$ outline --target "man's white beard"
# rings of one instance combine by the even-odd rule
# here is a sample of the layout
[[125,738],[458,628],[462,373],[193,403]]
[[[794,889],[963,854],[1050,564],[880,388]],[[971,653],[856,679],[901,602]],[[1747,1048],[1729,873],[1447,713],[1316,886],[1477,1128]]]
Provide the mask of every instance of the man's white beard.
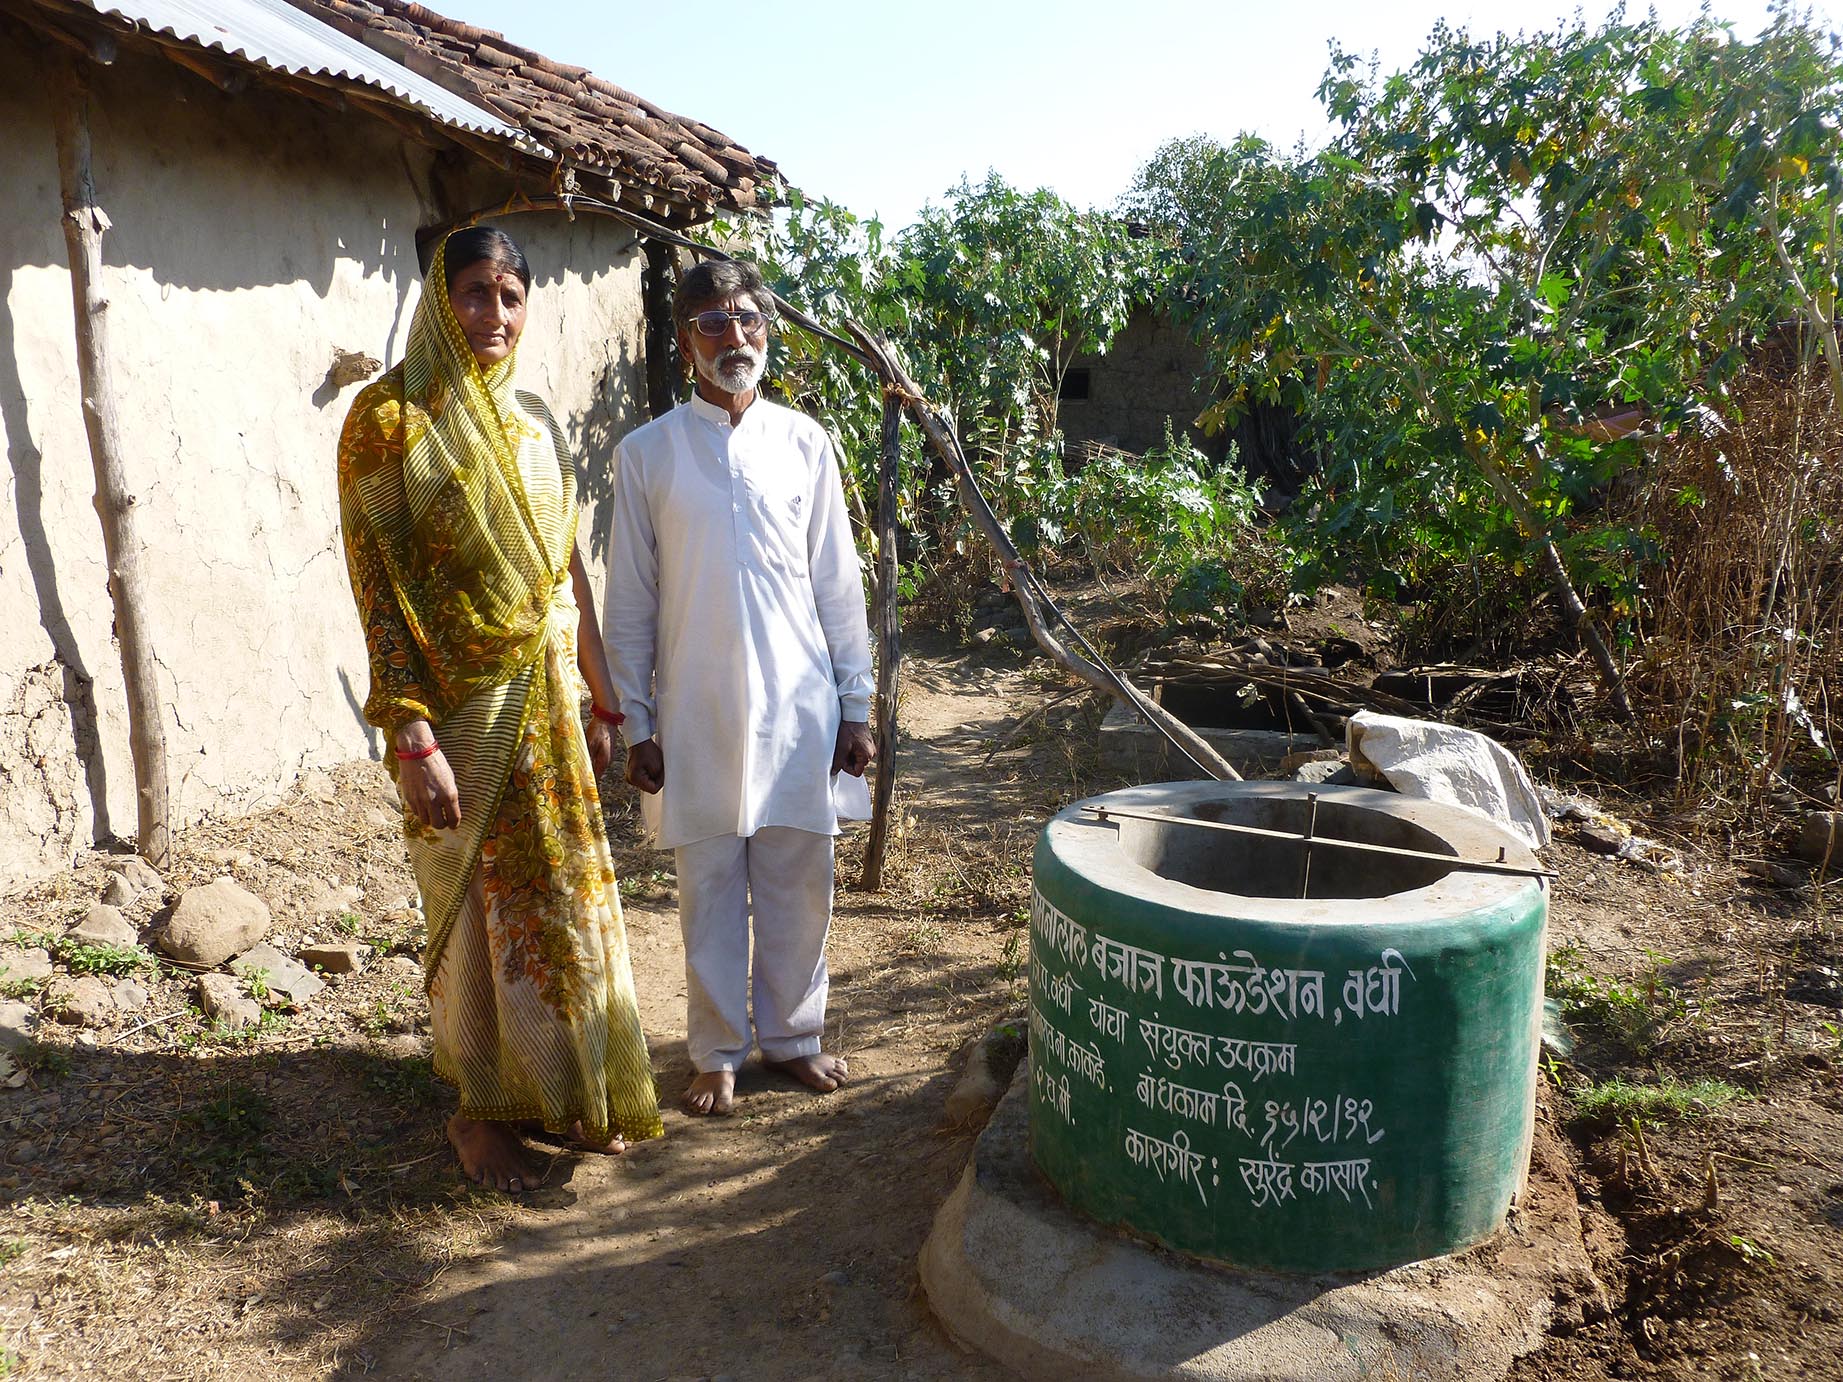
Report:
[[765,350],[759,351],[749,347],[739,347],[725,351],[713,360],[694,355],[694,361],[699,377],[717,389],[732,395],[740,395],[755,389],[765,371]]

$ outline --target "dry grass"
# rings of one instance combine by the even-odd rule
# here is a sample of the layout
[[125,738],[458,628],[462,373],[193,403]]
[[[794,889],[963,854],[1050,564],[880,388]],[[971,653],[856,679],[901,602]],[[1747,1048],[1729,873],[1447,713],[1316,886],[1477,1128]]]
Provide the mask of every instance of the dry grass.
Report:
[[1630,677],[1636,698],[1670,746],[1680,800],[1737,817],[1789,781],[1808,790],[1839,779],[1835,748],[1843,705],[1832,705],[1829,688],[1843,685],[1843,415],[1819,369],[1759,369],[1737,387],[1738,418],[1703,437],[1686,433],[1661,452],[1628,520],[1654,539],[1662,558],[1650,572],[1639,627],[1640,658]]

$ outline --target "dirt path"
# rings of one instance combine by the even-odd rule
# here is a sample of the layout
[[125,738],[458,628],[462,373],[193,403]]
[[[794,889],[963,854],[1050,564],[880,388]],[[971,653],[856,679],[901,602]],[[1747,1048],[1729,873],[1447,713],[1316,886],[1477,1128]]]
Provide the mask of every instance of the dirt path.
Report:
[[[627,907],[636,981],[666,1101],[667,1136],[616,1159],[558,1160],[549,1190],[491,1252],[451,1268],[423,1303],[417,1323],[370,1344],[379,1374],[407,1378],[503,1378],[512,1359],[524,1378],[573,1378],[613,1363],[620,1374],[641,1378],[975,1378],[1004,1376],[956,1350],[933,1323],[915,1288],[915,1260],[934,1211],[963,1167],[969,1140],[941,1128],[941,1106],[956,1074],[954,1055],[987,1016],[1010,1000],[1010,977],[995,973],[1002,946],[989,923],[934,917],[928,907],[894,915],[887,899],[841,890],[832,945],[832,1044],[850,1054],[854,1078],[843,1091],[822,1099],[755,1067],[743,1072],[733,1119],[691,1119],[674,1106],[686,1083],[683,953],[669,898]],[[1029,702],[1018,674],[995,678],[975,666],[918,666],[903,703],[902,778],[910,839],[934,818],[951,834],[954,803],[988,778],[985,741]]]

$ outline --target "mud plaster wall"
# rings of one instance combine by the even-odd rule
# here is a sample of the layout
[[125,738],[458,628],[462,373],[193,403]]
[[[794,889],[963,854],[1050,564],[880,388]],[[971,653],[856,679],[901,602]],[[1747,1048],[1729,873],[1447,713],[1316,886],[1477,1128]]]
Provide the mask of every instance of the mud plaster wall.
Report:
[[[380,125],[254,85],[235,98],[165,62],[126,55],[97,75],[92,117],[96,186],[114,227],[104,239],[105,278],[129,483],[138,503],[178,825],[271,804],[303,769],[376,751],[358,712],[367,690],[363,648],[347,585],[337,515],[333,450],[356,385],[335,391],[326,378],[335,348],[397,359],[418,294],[414,228],[438,217],[428,176],[433,153]],[[69,863],[74,850],[135,828],[122,680],[76,378],[72,306],[42,54],[0,47],[0,358],[0,707],[0,892]],[[523,217],[505,223],[525,244],[536,278],[521,375],[547,396],[578,450],[589,531],[607,529],[607,465],[643,394],[640,258],[629,234],[610,225]]]
[[1201,351],[1168,318],[1145,309],[1136,309],[1106,355],[1080,355],[1070,368],[1089,370],[1090,396],[1087,400],[1063,399],[1059,407],[1059,422],[1070,449],[1085,441],[1100,442],[1139,454],[1162,443],[1165,418],[1170,418],[1175,435],[1189,430],[1194,443],[1205,446],[1201,432],[1190,424],[1209,402],[1198,393],[1196,382],[1206,363]]

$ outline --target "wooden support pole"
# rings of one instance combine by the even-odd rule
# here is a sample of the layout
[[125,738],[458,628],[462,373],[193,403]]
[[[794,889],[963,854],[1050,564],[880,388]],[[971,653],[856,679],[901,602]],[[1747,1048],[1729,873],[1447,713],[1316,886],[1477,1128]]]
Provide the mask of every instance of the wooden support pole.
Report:
[[140,558],[135,499],[127,485],[108,337],[108,299],[102,283],[101,239],[110,221],[97,201],[92,172],[88,113],[89,89],[85,69],[75,59],[61,54],[52,62],[50,80],[65,237],[71,274],[81,403],[96,481],[95,503],[101,522],[117,636],[121,651],[137,797],[137,851],[156,868],[166,867],[170,846],[169,794],[165,738]]
[[643,314],[645,323],[644,348],[648,415],[654,419],[662,416],[676,405],[676,382],[679,364],[673,315],[673,249],[657,239],[648,238],[643,241],[644,265],[642,275]]
[[900,460],[900,431],[903,403],[896,391],[885,390],[883,406],[877,527],[878,544],[875,589],[879,660],[876,697],[877,774],[872,819],[859,890],[874,891],[881,889],[896,768],[898,695],[900,658],[898,611],[899,564],[897,510]]

